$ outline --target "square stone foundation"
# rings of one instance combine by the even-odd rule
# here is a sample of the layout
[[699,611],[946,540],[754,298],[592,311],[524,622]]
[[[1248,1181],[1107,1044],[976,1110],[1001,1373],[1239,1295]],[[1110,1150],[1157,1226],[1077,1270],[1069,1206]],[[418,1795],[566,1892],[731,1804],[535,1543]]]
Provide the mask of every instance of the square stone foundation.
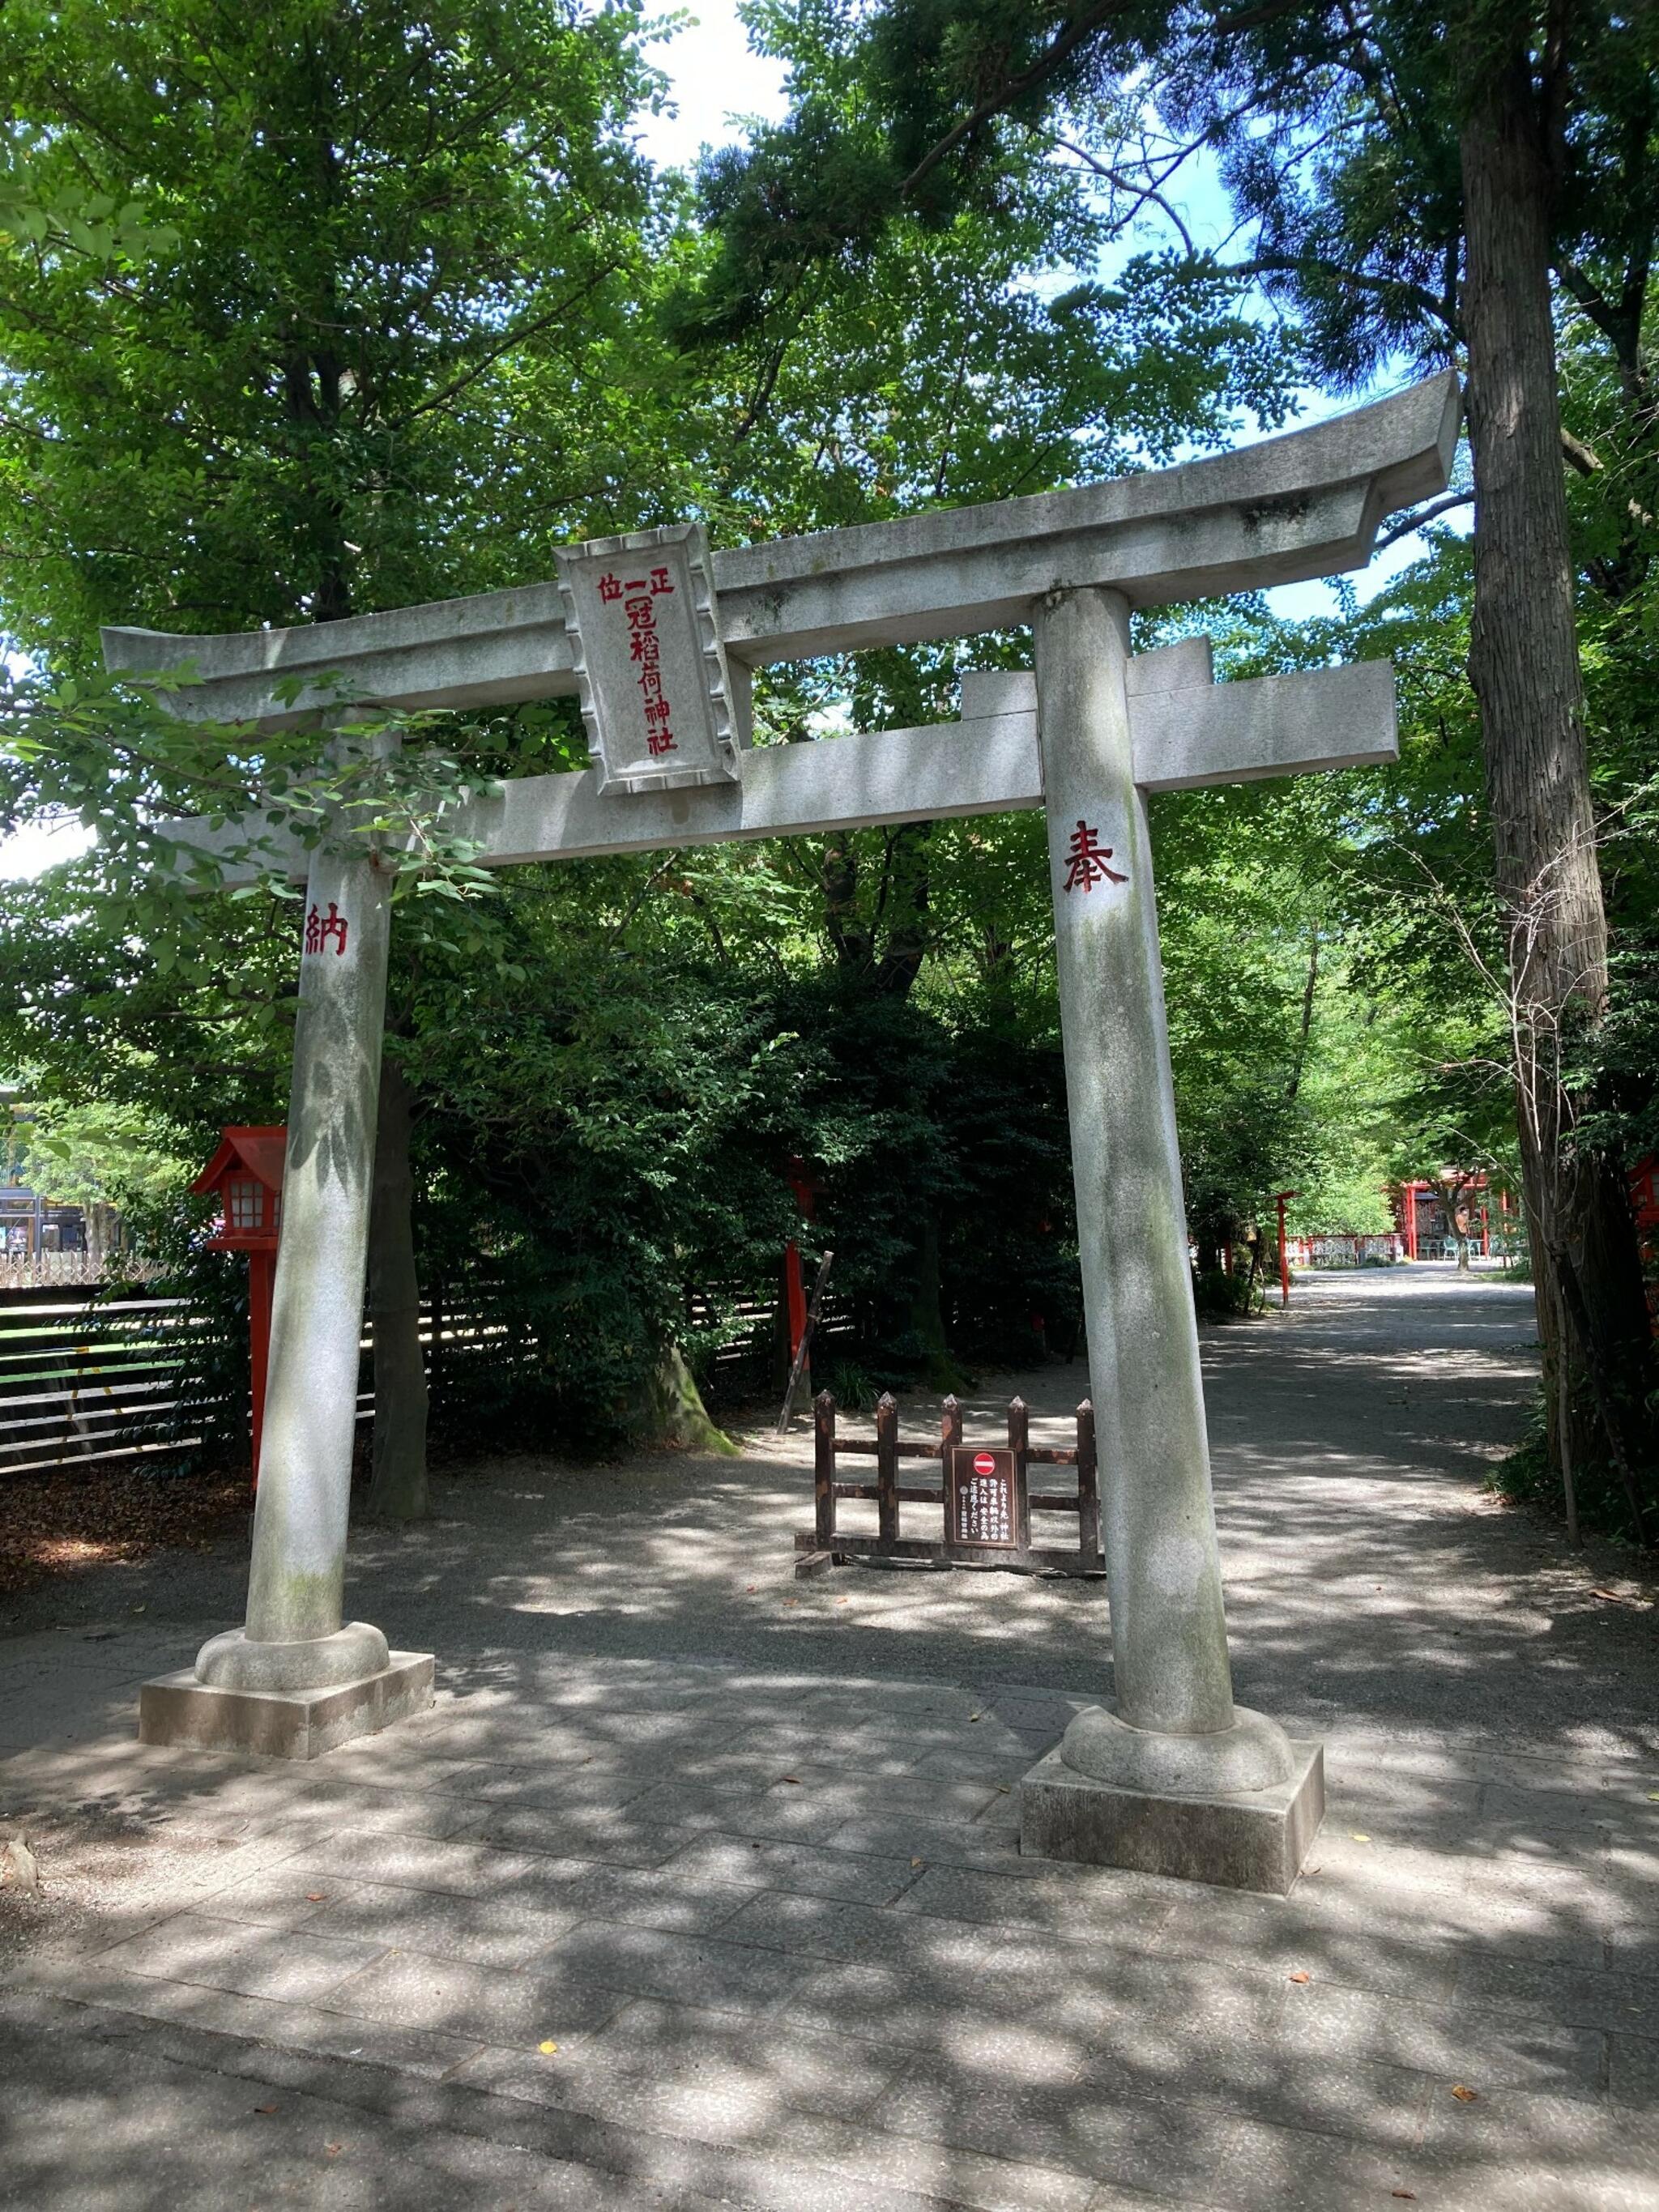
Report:
[[1297,1765],[1286,1784],[1260,1791],[1206,1796],[1152,1795],[1120,1788],[1079,1775],[1063,1763],[1058,1746],[1025,1775],[1020,1787],[1021,1854],[1057,1860],[1089,1863],[1281,1895],[1288,1894],[1324,1816],[1322,1749],[1316,1741],[1292,1741]]
[[375,1733],[433,1704],[434,1656],[392,1651],[387,1668],[357,1680],[313,1692],[279,1692],[234,1690],[204,1686],[190,1669],[152,1680],[141,1687],[138,1735],[143,1743],[255,1753],[264,1757],[310,1760],[355,1738]]

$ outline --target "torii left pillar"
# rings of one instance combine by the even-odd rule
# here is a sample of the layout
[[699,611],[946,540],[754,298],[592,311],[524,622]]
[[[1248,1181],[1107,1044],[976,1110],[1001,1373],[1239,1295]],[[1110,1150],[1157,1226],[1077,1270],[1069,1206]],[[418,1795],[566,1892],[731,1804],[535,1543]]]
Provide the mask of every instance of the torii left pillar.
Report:
[[430,1705],[434,1665],[431,1655],[392,1652],[380,1628],[342,1618],[370,1192],[386,983],[390,913],[389,878],[366,844],[319,847],[310,865],[305,904],[282,1228],[275,1279],[268,1393],[260,1454],[246,1624],[210,1638],[191,1669],[145,1683],[140,1696],[140,1741],[307,1759]]

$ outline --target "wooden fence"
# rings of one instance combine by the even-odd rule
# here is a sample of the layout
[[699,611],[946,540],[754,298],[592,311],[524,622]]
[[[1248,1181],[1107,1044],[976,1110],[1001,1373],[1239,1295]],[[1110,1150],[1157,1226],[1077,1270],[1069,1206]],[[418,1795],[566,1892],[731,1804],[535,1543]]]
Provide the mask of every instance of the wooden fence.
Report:
[[[225,1334],[226,1322],[182,1298],[133,1294],[110,1298],[100,1284],[9,1286],[0,1274],[0,1476],[211,1448],[232,1465],[247,1455],[246,1341],[245,1324]],[[541,1358],[533,1324],[495,1299],[488,1282],[436,1291],[422,1306],[421,1333],[434,1403],[449,1389],[503,1389],[532,1375]],[[714,1379],[727,1389],[769,1389],[775,1308],[762,1293],[718,1291],[687,1294],[688,1317],[696,1328],[742,1326],[714,1357]],[[369,1340],[364,1334],[358,1422],[372,1419],[374,1401]]]
[[[242,1387],[247,1354],[245,1329],[231,1343],[220,1333],[223,1324],[179,1297],[131,1297],[107,1299],[72,1289],[0,1290],[0,1476],[216,1447],[231,1464],[247,1453],[248,1409]],[[458,1310],[422,1306],[421,1332],[434,1392],[462,1362],[484,1358],[508,1368],[530,1356],[518,1333],[473,1301]],[[372,1419],[374,1401],[368,1338],[364,1335],[357,1417],[360,1423]],[[214,1373],[237,1377],[234,1389],[214,1389]]]

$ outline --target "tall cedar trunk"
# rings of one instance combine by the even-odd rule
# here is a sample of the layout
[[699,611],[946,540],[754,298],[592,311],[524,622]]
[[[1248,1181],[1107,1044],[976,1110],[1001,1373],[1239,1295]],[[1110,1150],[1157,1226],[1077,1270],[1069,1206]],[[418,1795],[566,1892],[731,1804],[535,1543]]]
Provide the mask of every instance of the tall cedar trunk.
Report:
[[406,1521],[424,1517],[429,1510],[427,1454],[428,1390],[419,1329],[419,1294],[412,1226],[413,1188],[410,1152],[412,1103],[410,1089],[398,1060],[389,1053],[383,1057],[379,1095],[369,1235],[368,1292],[374,1390],[372,1477],[366,1510],[374,1518]]
[[1607,993],[1607,941],[1586,755],[1550,290],[1550,185],[1528,58],[1520,45],[1480,72],[1485,96],[1463,128],[1461,148],[1468,255],[1465,307],[1476,498],[1470,674],[1480,708],[1498,890],[1507,919],[1521,1141],[1553,1443],[1561,1432],[1558,1393],[1568,1391],[1568,1431],[1575,1458],[1620,1454],[1637,1468],[1650,1457],[1643,1408],[1650,1352],[1632,1217],[1620,1162],[1570,1142],[1582,1101],[1564,1079],[1564,1056],[1574,1036],[1602,1019]]

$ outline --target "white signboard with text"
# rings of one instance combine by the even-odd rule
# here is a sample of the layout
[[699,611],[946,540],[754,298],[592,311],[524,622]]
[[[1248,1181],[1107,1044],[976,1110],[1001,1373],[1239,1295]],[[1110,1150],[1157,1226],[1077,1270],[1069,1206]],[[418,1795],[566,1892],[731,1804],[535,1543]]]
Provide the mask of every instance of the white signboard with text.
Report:
[[720,642],[706,536],[697,525],[681,525],[584,544],[557,554],[558,580],[573,649],[581,709],[599,775],[599,789],[650,790],[726,782],[738,777],[737,745],[726,659]]

